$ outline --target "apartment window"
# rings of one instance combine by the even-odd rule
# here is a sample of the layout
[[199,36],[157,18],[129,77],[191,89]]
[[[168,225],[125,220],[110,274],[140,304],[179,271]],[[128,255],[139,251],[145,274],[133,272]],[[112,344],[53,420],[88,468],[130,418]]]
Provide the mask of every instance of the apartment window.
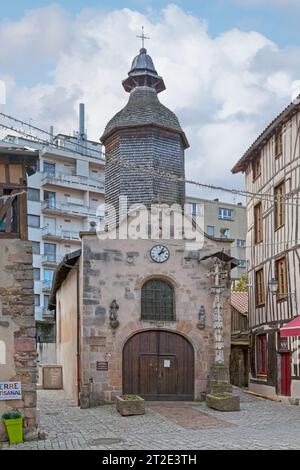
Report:
[[44,173],[46,173],[51,175],[55,175],[55,165],[54,163],[44,162],[43,165]]
[[215,234],[215,227],[213,226],[207,225],[207,234],[210,236],[214,236]]
[[246,260],[238,260],[238,267],[241,268],[246,268]]
[[267,375],[267,340],[266,335],[260,335],[258,336],[257,337],[257,371],[258,375]]
[[35,294],[34,299],[35,297],[35,306],[38,307],[40,306],[40,296],[39,294]]
[[264,284],[264,273],[263,269],[260,269],[260,270],[256,272],[256,285],[255,283],[256,291],[256,306],[258,307],[264,305],[265,301]]
[[280,131],[276,133],[275,138],[275,157],[276,159],[281,157],[282,153],[283,144],[282,143],[282,129],[280,129]]
[[255,239],[255,243],[257,244],[263,241],[263,229],[262,210],[262,203],[258,203],[254,208],[254,221]]
[[44,201],[48,203],[48,207],[55,207],[56,199],[56,192],[44,191]]
[[253,181],[255,181],[260,175],[261,177],[261,158],[260,156],[253,160],[252,163],[252,167]]
[[35,281],[39,281],[40,279],[40,269],[38,268],[34,268],[33,271],[34,279]]
[[56,262],[56,244],[48,243],[44,243],[44,254],[47,259],[47,261],[54,262]]
[[286,260],[285,258],[281,258],[276,261],[276,273],[278,284],[278,290],[277,299],[278,301],[287,299],[286,298],[287,288],[287,279],[286,264]]
[[71,220],[67,219],[64,219],[64,222],[67,223],[71,223]]
[[50,297],[49,295],[44,295],[44,308],[47,309],[48,309],[49,305],[49,301]]
[[226,228],[221,228],[220,231],[220,237],[225,239],[229,239],[230,237],[230,229]]
[[283,181],[282,183],[275,187],[275,230],[279,229],[280,228],[284,225],[285,221],[285,185]]
[[29,201],[40,202],[40,190],[32,188],[28,188],[27,193],[28,199]]
[[32,244],[32,253],[36,255],[40,255],[40,242],[37,242],[33,241]]
[[29,213],[28,218],[28,226],[31,227],[36,228],[40,228],[40,217],[35,215],[30,215]]
[[245,247],[246,245],[246,241],[241,239],[237,239],[237,246],[240,247]]
[[190,214],[194,216],[196,216],[198,213],[198,204],[196,203],[191,203],[190,206]]
[[219,208],[219,218],[222,219],[229,220],[233,220],[233,210],[232,210],[225,208]]

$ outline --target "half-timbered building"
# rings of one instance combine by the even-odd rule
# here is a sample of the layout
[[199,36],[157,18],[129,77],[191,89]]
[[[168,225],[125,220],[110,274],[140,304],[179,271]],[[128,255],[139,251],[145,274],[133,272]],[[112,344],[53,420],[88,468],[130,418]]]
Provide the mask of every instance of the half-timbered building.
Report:
[[[300,110],[299,99],[292,103],[267,127],[232,169],[233,173],[244,172],[246,177],[248,230],[247,237],[247,255],[249,282],[249,324],[251,336],[250,389],[263,395],[300,397],[299,340],[300,331],[298,327],[300,310],[300,143],[299,137],[300,125]],[[287,327],[293,321],[294,328]]]

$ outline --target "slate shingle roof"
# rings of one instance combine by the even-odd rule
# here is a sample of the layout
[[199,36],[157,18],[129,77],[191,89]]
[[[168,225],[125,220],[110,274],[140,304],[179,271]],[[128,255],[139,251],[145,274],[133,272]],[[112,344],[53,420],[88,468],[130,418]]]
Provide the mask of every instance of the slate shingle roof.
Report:
[[112,118],[107,125],[101,138],[102,142],[114,129],[127,126],[126,127],[149,124],[159,125],[177,131],[184,134],[179,123],[178,119],[174,113],[166,107],[160,103],[156,91],[149,87],[136,87],[131,93],[128,102],[125,107]]

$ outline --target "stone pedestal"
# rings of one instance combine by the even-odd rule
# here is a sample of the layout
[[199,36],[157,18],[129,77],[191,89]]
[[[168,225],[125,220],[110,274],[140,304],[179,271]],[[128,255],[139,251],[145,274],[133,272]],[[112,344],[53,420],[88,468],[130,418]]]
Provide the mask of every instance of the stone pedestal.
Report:
[[229,369],[223,364],[212,364],[209,375],[206,393],[208,394],[221,393],[227,392],[232,394],[233,389],[230,383],[229,374]]

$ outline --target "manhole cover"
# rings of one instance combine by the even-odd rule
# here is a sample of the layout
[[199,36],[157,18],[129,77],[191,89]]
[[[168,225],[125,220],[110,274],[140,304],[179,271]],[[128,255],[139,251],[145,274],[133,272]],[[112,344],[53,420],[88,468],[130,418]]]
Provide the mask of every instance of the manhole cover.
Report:
[[89,440],[89,444],[92,446],[101,445],[116,444],[124,442],[124,440],[119,438],[97,438]]

